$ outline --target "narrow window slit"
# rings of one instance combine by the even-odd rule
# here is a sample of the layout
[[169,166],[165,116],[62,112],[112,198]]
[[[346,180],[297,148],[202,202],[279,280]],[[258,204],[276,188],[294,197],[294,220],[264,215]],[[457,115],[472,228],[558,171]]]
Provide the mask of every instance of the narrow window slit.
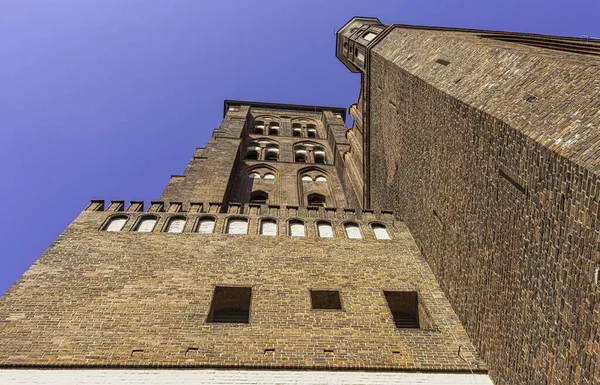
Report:
[[446,66],[450,64],[450,62],[444,59],[438,59],[437,58],[436,63]]
[[522,193],[525,194],[526,192],[526,188],[522,186],[522,185],[512,178],[502,170],[499,170],[499,175],[505,179],[510,183]]

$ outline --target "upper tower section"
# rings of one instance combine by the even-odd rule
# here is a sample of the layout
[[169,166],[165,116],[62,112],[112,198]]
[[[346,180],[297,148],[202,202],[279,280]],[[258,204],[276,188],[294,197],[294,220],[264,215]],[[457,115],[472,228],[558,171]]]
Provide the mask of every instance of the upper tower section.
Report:
[[360,72],[364,72],[364,68],[366,51],[367,46],[386,28],[377,18],[361,17],[354,17],[339,30],[336,32],[336,56],[351,71],[356,73]]
[[172,178],[160,199],[170,202],[182,202],[185,206],[191,202],[229,203],[334,207],[349,207],[360,208],[359,199],[355,192],[359,187],[349,186],[356,181],[350,177],[351,171],[346,161],[351,147],[345,123],[346,112],[344,108],[281,104],[227,100],[224,104],[224,118],[219,128],[215,130],[206,147],[198,149],[183,175]]

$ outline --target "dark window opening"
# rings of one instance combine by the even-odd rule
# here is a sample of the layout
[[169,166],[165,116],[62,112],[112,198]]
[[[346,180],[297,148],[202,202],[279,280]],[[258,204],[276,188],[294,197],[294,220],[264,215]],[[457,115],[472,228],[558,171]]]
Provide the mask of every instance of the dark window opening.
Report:
[[419,328],[418,296],[417,292],[390,292],[386,291],[384,294],[389,308],[396,328]]
[[438,59],[437,58],[436,63],[446,66],[450,64],[450,62],[446,60],[442,59]]
[[278,159],[278,152],[273,150],[271,151],[267,150],[265,157],[265,160],[277,161]]
[[247,152],[246,159],[253,160],[258,160],[258,151],[252,150]]
[[315,130],[308,130],[307,133],[308,133],[308,137],[311,138],[317,138],[317,134]]
[[293,130],[293,136],[296,137],[301,137],[302,135],[301,130]]
[[295,155],[295,162],[305,163],[306,161],[306,154],[304,153],[298,153],[298,151]]
[[249,287],[223,287],[217,286],[215,289],[207,322],[212,323],[249,323],[250,306],[252,289]]
[[326,205],[326,200],[324,196],[320,194],[310,194],[307,198],[308,202],[308,206],[325,207]]
[[310,293],[311,299],[312,309],[328,309],[341,310],[342,308],[339,293],[339,291],[323,291],[311,290]]
[[325,164],[326,163],[324,155],[315,154],[314,157],[315,163]]
[[250,202],[250,203],[261,204],[266,204],[268,200],[268,195],[266,192],[262,191],[255,191],[251,193]]

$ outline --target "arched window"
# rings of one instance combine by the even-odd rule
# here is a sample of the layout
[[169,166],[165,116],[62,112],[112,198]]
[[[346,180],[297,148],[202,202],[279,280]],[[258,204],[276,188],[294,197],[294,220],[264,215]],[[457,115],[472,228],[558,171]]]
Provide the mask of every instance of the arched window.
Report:
[[104,230],[107,231],[113,232],[117,232],[122,230],[127,220],[127,217],[121,216],[117,217],[114,217],[110,219]]
[[303,176],[302,176],[301,180],[304,181],[308,181],[312,182],[313,180],[310,176],[306,175],[305,175]]
[[355,223],[347,223],[343,226],[345,227],[346,234],[349,239],[362,239],[362,234],[361,234],[359,226]]
[[292,135],[295,137],[302,137],[302,129],[300,125],[295,124],[292,128]]
[[319,237],[322,238],[332,238],[334,237],[333,230],[331,223],[327,222],[318,222],[317,226],[318,230]]
[[389,234],[385,226],[381,224],[372,224],[372,229],[376,239],[381,240],[389,240],[391,239]]
[[246,155],[246,159],[254,160],[258,160],[259,159],[260,147],[256,145],[250,144],[247,149]]
[[250,203],[261,204],[266,204],[268,201],[268,195],[266,192],[262,191],[255,191],[251,193],[250,199]]
[[316,149],[313,151],[314,159],[315,163],[319,163],[324,164],[326,163],[325,151],[324,151],[321,149]]
[[156,224],[157,220],[155,217],[145,217],[140,220],[140,221],[136,229],[137,232],[152,232]]
[[317,131],[314,125],[307,125],[307,136],[310,138],[317,138]]
[[320,182],[325,182],[327,181],[326,177],[322,176],[317,176],[315,180],[315,181]]
[[262,219],[261,222],[260,233],[261,235],[272,236],[276,236],[277,234],[277,223],[275,220],[271,219]]
[[253,178],[259,178],[260,180],[261,176],[260,174],[256,172],[253,172],[249,174],[249,178],[255,179]]
[[295,162],[306,163],[307,157],[307,151],[302,147],[295,149]]
[[289,222],[289,235],[295,237],[304,237],[305,235],[305,230],[304,223],[298,220],[294,220]]
[[198,225],[196,231],[199,233],[206,234],[213,233],[215,225],[215,221],[214,218],[208,217],[199,220]]
[[308,206],[326,207],[326,201],[324,196],[320,194],[311,194],[307,196]]
[[276,161],[278,160],[279,150],[277,147],[273,146],[269,147],[267,147],[265,156],[265,160],[272,160]]
[[279,135],[279,130],[280,128],[279,123],[272,122],[274,123],[271,123],[270,122],[268,135],[275,135],[275,136]]
[[167,227],[167,232],[174,233],[179,233],[183,232],[185,226],[186,220],[185,218],[174,218],[169,221],[169,223]]
[[264,122],[260,121],[257,121],[255,124],[254,129],[254,133],[257,134],[264,134],[264,130],[265,126],[264,127]]
[[263,179],[272,180],[276,179],[275,178],[275,175],[271,173],[268,173],[264,175]]
[[248,220],[244,218],[233,218],[228,221],[227,230],[226,232],[229,234],[247,234],[248,224]]

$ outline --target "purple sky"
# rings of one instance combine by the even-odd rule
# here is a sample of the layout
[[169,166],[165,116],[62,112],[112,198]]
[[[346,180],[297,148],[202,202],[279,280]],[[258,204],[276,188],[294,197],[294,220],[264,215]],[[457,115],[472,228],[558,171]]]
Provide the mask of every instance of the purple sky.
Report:
[[2,245],[0,252],[0,295],[24,272],[92,199],[150,201],[158,198],[172,174],[181,174],[197,147],[202,147],[221,120],[223,99],[235,99],[348,107],[357,97],[360,76],[351,73],[334,57],[334,32],[353,16],[373,16],[388,24],[396,23],[505,30],[576,36],[600,36],[600,1],[505,0],[501,1],[463,0],[415,1],[299,0],[210,1],[202,0],[151,0],[53,1],[7,0],[0,2],[0,197],[6,206],[0,226]]

